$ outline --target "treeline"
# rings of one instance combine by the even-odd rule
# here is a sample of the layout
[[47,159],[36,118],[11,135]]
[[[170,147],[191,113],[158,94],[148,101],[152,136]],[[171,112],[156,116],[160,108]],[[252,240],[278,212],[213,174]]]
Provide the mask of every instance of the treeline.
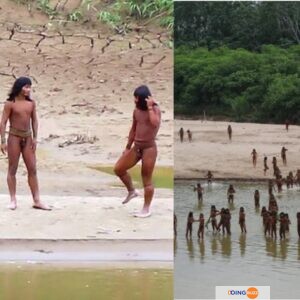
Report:
[[211,50],[204,48],[192,49],[188,47],[180,47],[175,50],[175,114],[191,115],[193,114],[202,115],[205,110],[206,116],[215,116],[227,117],[236,121],[265,122],[283,122],[287,119],[294,123],[300,123],[300,80],[299,76],[300,66],[300,45],[292,46],[286,49],[275,46],[270,45],[262,47],[260,52],[255,52],[244,49],[231,49],[224,47]]
[[230,48],[244,48],[257,51],[265,44],[273,44],[283,47],[287,47],[294,44],[300,44],[300,2],[296,1],[273,2],[267,1],[247,1],[239,2],[235,1],[217,2],[201,1],[199,2],[175,2],[174,5],[175,24],[174,28],[175,46],[187,45],[191,47],[206,47],[210,49],[216,48],[225,45]]
[[240,2],[234,1],[216,2],[175,2],[175,23],[174,27],[175,47],[175,114],[202,115],[205,110],[206,115],[212,117],[229,118],[236,121],[271,122],[283,122],[287,119],[294,123],[300,123],[300,26],[300,2],[284,2],[254,1]]

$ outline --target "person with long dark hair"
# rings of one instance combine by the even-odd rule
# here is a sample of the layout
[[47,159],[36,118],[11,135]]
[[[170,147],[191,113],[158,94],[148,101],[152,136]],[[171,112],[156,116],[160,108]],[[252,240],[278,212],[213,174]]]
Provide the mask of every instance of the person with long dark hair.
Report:
[[[1,122],[0,132],[1,132],[1,152],[8,155],[8,168],[7,181],[11,200],[9,208],[13,210],[17,209],[16,188],[16,174],[21,153],[27,169],[28,175],[28,183],[30,187],[34,203],[33,208],[45,210],[51,210],[48,206],[42,203],[40,199],[37,175],[36,166],[36,155],[38,124],[36,109],[36,103],[31,99],[30,94],[32,83],[29,77],[20,77],[15,81],[4,107]],[[5,134],[7,122],[8,120],[10,124],[7,143]]]
[[129,193],[123,203],[124,204],[128,203],[131,199],[138,196],[138,194],[133,185],[132,180],[127,170],[133,167],[141,160],[142,164],[141,172],[144,189],[144,204],[142,210],[139,212],[134,214],[135,217],[149,217],[151,214],[150,207],[154,193],[154,187],[152,181],[152,175],[155,165],[157,154],[157,148],[155,140],[157,134],[160,126],[161,114],[159,107],[152,97],[148,86],[142,85],[135,89],[134,94],[135,108],[133,114],[133,120],[125,150],[120,158],[117,162],[114,168],[115,174],[119,177],[126,187]]

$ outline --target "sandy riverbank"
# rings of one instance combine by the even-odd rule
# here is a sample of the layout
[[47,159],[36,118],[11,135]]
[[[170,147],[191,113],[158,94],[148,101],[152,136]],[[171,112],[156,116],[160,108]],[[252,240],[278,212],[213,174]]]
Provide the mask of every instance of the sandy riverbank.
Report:
[[[277,157],[278,165],[284,176],[290,171],[294,172],[300,168],[300,161],[299,157],[300,149],[300,126],[290,126],[288,133],[283,125],[239,123],[235,123],[194,120],[175,120],[175,178],[202,178],[206,176],[208,170],[211,170],[215,178],[223,178],[264,179],[271,178],[273,174],[271,161],[273,156]],[[184,143],[180,142],[178,132],[182,126],[186,132],[187,128],[192,131],[193,139],[192,143],[188,143],[186,133]],[[287,166],[283,166],[280,154],[281,149],[284,145],[288,150],[287,155]],[[253,168],[251,153],[254,147],[258,153],[257,167]],[[263,171],[263,160],[265,154],[268,158],[269,169],[265,177]],[[227,133],[227,127],[230,123],[233,131],[232,140],[230,143]]]

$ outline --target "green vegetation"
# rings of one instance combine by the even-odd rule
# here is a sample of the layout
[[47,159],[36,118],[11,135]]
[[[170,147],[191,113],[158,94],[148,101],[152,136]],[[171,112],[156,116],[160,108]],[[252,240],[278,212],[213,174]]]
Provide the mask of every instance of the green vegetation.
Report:
[[79,5],[73,11],[66,11],[65,6],[66,1],[34,0],[10,0],[19,4],[26,5],[31,9],[34,8],[48,15],[50,19],[55,19],[72,21],[74,22],[99,21],[107,24],[118,32],[123,33],[130,29],[129,23],[133,22],[141,25],[152,23],[164,27],[171,31],[174,25],[173,10],[173,0],[118,0],[114,1],[88,0],[81,0]]
[[[153,181],[156,188],[164,188],[173,189],[173,167],[169,167],[157,166],[154,171],[153,177]],[[134,182],[136,182],[138,187],[141,188],[142,186],[141,173],[140,166],[134,166],[136,167],[132,168],[129,172],[131,175]],[[105,166],[101,165],[99,166],[95,166],[91,167],[91,168],[101,172],[107,173],[113,175],[114,175],[113,168],[112,166]]]
[[175,92],[175,114],[194,115],[201,115],[205,112],[208,117],[224,119],[228,118],[235,121],[266,122],[282,123],[287,119],[294,123],[300,123],[300,27],[300,3],[291,2],[175,2],[175,9]]
[[174,24],[173,11],[173,0],[131,0],[125,1],[123,0],[119,0],[110,6],[108,11],[102,11],[98,13],[98,19],[102,21],[111,25],[112,27],[119,26],[124,23],[126,23],[126,19],[130,16],[136,20],[155,19],[159,19],[159,24],[169,29],[173,29]]
[[37,0],[37,9],[45,13],[51,18],[52,18],[58,14],[54,7],[53,9],[50,4],[50,0]]
[[300,3],[297,1],[241,1],[224,1],[216,2],[202,1],[200,2],[175,2],[175,6],[174,11],[176,23],[174,28],[175,42],[175,48],[184,45],[194,47],[206,47],[209,49],[225,46],[236,49],[243,48],[250,50],[260,50],[263,45],[268,44],[272,44],[284,47],[300,43]]

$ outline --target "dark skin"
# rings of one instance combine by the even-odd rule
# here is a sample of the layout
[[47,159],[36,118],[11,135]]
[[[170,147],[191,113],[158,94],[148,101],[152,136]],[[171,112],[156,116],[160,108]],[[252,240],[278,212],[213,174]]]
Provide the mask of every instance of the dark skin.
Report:
[[204,217],[201,213],[199,220],[199,226],[198,233],[197,233],[199,240],[200,238],[203,239],[204,233]]
[[259,191],[255,191],[254,195],[255,205],[256,208],[259,208],[260,204],[259,205],[260,199]]
[[173,223],[174,227],[174,235],[176,238],[177,234],[177,217],[174,213],[174,225]]
[[286,131],[288,131],[290,122],[288,121],[290,120],[286,120],[285,123]]
[[276,240],[277,237],[277,225],[276,227],[277,223],[276,214],[274,213],[272,213],[271,220],[270,219],[271,223],[271,235],[272,239],[274,236]]
[[252,158],[253,166],[256,167],[257,159],[257,153],[255,149],[253,149],[252,153],[251,151]]
[[232,129],[230,125],[229,125],[227,129],[228,134],[229,138],[230,142],[232,138]]
[[182,142],[183,142],[184,135],[184,131],[183,128],[180,128],[179,133],[181,143]]
[[[13,210],[17,208],[16,189],[16,173],[18,168],[20,155],[22,155],[28,174],[28,183],[30,187],[34,203],[33,208],[47,210],[51,210],[48,206],[43,204],[40,199],[36,165],[36,153],[37,141],[38,123],[36,111],[36,105],[34,101],[29,101],[24,97],[29,97],[31,88],[31,85],[25,85],[19,95],[14,100],[16,101],[7,101],[4,106],[1,123],[1,150],[4,155],[8,154],[8,168],[7,181],[9,189],[11,201],[9,208]],[[27,131],[32,126],[33,136],[29,136],[24,138],[11,134],[9,134],[8,140],[6,145],[5,138],[5,133],[7,121],[9,121],[11,127],[23,131]]]
[[[117,162],[114,169],[115,174],[119,177],[126,187],[129,193],[133,193],[134,189],[131,177],[127,171],[134,166],[141,160],[142,164],[141,172],[144,189],[144,205],[141,211],[141,214],[145,214],[149,213],[150,206],[153,198],[154,192],[154,188],[152,182],[152,175],[154,170],[157,154],[157,150],[155,146],[144,149],[142,157],[138,155],[133,147],[131,147],[134,141],[137,123],[133,120],[132,126],[130,130],[128,140],[127,147],[120,158]],[[155,127],[159,126],[161,117],[160,111],[158,107],[154,105],[154,101],[152,97],[146,98],[148,110],[149,118],[151,126]],[[138,100],[136,97],[135,99],[136,103]],[[126,199],[123,203],[125,203]]]
[[265,228],[264,232],[266,236],[267,232],[269,236],[270,236],[272,224],[273,220],[272,221],[272,216],[268,213],[267,212],[266,221]]
[[207,175],[208,183],[211,184],[212,182],[213,176],[211,172],[212,171],[208,171]]
[[195,187],[194,186],[194,191],[197,191],[198,201],[201,201],[202,203],[203,199],[203,189],[200,184],[196,184],[198,185]]
[[298,212],[297,215],[297,230],[299,238],[300,238],[300,212]]
[[270,168],[267,166],[267,157],[264,157],[264,175],[266,175],[266,171]]
[[246,229],[245,218],[245,214],[244,210],[240,210],[239,217],[239,223],[241,230],[242,233],[246,233],[247,232]]
[[233,203],[235,190],[231,184],[230,187],[228,189],[227,193],[228,201],[229,203]]
[[190,130],[187,130],[187,133],[189,142],[193,141],[192,140],[192,134]]
[[217,210],[212,209],[210,214],[211,222],[213,231],[214,233],[216,229],[217,232],[218,228],[217,223],[216,216],[220,214]]
[[194,216],[189,216],[187,221],[186,234],[186,238],[188,238],[188,235],[191,239],[192,235],[192,226],[193,222],[195,222],[194,218],[192,217]]
[[287,164],[286,153],[288,150],[284,147],[282,147],[281,154],[282,159],[283,161],[283,165],[286,165]]
[[287,222],[285,217],[284,216],[280,216],[280,221],[279,219],[280,225],[279,231],[280,239],[285,239],[286,237],[285,235]]

